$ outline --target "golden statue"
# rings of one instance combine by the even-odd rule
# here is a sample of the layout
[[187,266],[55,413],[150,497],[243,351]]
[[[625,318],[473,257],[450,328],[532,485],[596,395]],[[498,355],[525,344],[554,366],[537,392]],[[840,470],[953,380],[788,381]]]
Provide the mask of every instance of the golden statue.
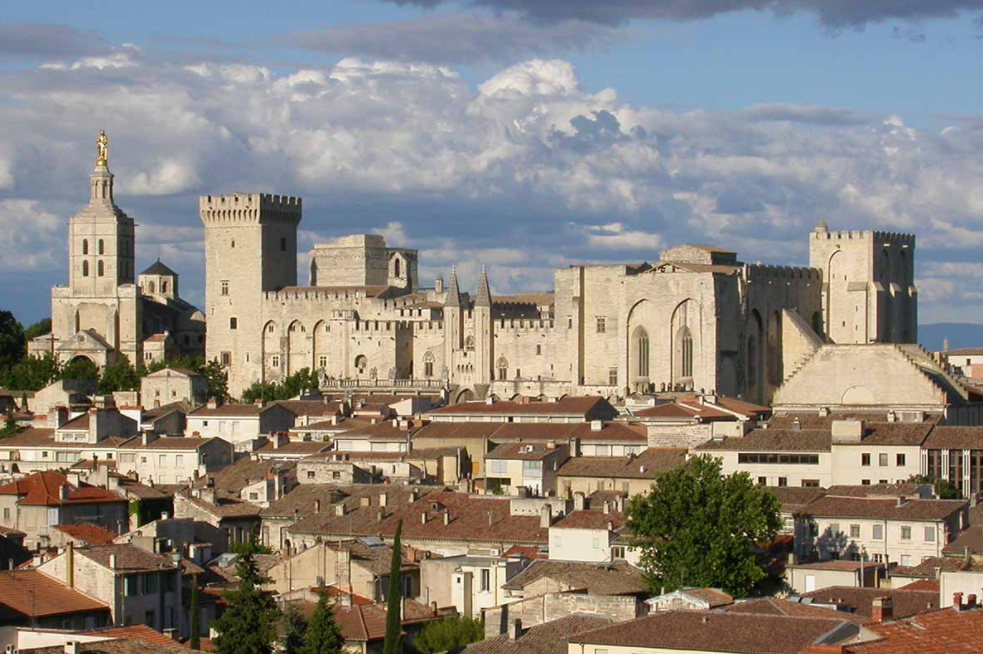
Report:
[[100,130],[96,140],[97,150],[98,155],[96,165],[106,165],[108,158],[108,138],[104,130]]

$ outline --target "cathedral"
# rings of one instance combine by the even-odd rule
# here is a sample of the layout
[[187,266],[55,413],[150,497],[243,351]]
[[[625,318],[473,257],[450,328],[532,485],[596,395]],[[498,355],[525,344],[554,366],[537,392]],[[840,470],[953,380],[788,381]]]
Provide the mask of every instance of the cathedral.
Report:
[[51,296],[52,332],[29,342],[29,353],[33,355],[51,354],[64,364],[79,358],[89,359],[101,369],[124,357],[134,366],[183,354],[202,355],[205,348],[205,317],[199,310],[180,298],[178,291],[178,275],[159,260],[141,273],[135,274],[135,222],[115,204],[113,192],[114,177],[108,166],[108,137],[101,131],[97,141],[97,161],[89,180],[89,204],[69,220],[69,285],[52,287]]
[[447,392],[451,401],[522,395],[547,398],[588,394],[616,398],[637,392],[692,390],[768,403],[778,389],[822,344],[916,343],[917,295],[913,280],[915,239],[912,235],[872,231],[831,232],[822,220],[808,236],[810,266],[793,267],[743,263],[735,252],[716,246],[683,245],[662,251],[651,262],[572,266],[555,271],[553,291],[494,296],[483,270],[476,291],[462,291],[455,271],[425,287],[419,281],[417,250],[389,247],[381,235],[351,235],[315,245],[308,255],[307,285],[298,284],[297,231],[303,215],[301,198],[258,193],[201,196],[198,211],[204,227],[206,279],[204,315],[178,296],[178,275],[158,261],[136,276],[134,221],[115,205],[105,134],[100,134],[88,205],[69,220],[69,285],[52,288],[52,333],[29,344],[32,354],[50,352],[64,363],[82,356],[103,367],[125,356],[132,364],[200,353],[227,369],[230,393],[236,397],[256,381],[279,382],[304,368],[315,370],[324,391]]

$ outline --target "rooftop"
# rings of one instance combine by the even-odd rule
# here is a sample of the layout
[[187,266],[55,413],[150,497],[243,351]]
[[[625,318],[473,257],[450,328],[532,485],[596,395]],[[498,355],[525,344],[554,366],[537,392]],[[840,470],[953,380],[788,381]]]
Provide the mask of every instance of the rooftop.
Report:
[[[110,491],[84,484],[79,487],[70,484],[65,476],[53,471],[44,471],[35,473],[0,486],[0,495],[14,495],[19,497],[17,504],[27,506],[59,506],[65,504],[83,504],[119,502],[126,502],[124,498]],[[61,487],[66,487],[65,498],[61,497]]]
[[109,610],[108,606],[64,585],[35,569],[28,569],[0,572],[0,624],[10,624],[41,617],[65,615],[82,612],[103,611],[108,615]]
[[893,601],[894,618],[899,619],[937,609],[939,605],[939,591],[874,588],[860,588],[844,586],[833,586],[803,594],[803,598],[807,598],[814,604],[840,605],[847,608],[858,617],[866,621],[871,619],[873,600],[879,597],[888,597]]
[[508,633],[490,637],[471,645],[465,650],[466,654],[567,654],[569,639],[582,633],[611,625],[613,621],[609,618],[593,614],[573,614],[528,628],[515,640],[510,640]]
[[528,586],[543,579],[548,579],[566,590],[575,590],[603,596],[628,595],[648,595],[643,579],[641,570],[625,562],[605,563],[598,563],[537,559],[502,586],[506,590],[522,591]]
[[[75,554],[89,559],[102,566],[113,570],[117,573],[131,573],[175,569],[176,565],[170,557],[148,551],[131,544],[112,544],[82,548],[76,548]],[[115,567],[111,568],[113,555],[115,559]]]
[[597,396],[577,396],[564,398],[554,402],[517,402],[505,401],[483,402],[467,402],[434,409],[429,413],[440,416],[481,416],[496,415],[504,417],[511,416],[544,416],[585,417],[595,410],[609,413],[612,419],[617,413],[604,398]]
[[69,536],[78,543],[94,546],[112,544],[117,535],[100,526],[92,524],[77,524],[75,525],[56,525],[54,528]]

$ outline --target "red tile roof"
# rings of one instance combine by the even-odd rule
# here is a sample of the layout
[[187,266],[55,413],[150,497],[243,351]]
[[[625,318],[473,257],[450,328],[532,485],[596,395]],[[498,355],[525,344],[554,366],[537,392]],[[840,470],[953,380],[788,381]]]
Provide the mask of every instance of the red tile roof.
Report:
[[109,568],[112,561],[111,556],[115,556],[115,568],[110,568],[119,573],[126,573],[143,572],[176,569],[177,566],[171,557],[151,552],[128,543],[97,546],[75,549],[75,555],[84,557],[104,567]]
[[879,597],[888,597],[893,601],[894,618],[900,619],[937,609],[939,605],[939,593],[935,591],[875,588],[862,588],[843,586],[832,586],[819,590],[803,594],[803,597],[810,599],[813,604],[839,605],[849,607],[854,614],[865,621],[871,619],[873,600]]
[[181,645],[170,638],[148,626],[144,625],[131,625],[129,626],[115,627],[100,629],[88,632],[90,634],[108,638],[138,641],[152,645],[160,646],[177,649],[184,649]]
[[109,612],[108,606],[66,586],[62,583],[34,569],[0,572],[0,624],[9,624],[28,620],[32,617],[38,618],[88,612],[105,612],[107,619]]
[[581,633],[611,625],[613,621],[609,618],[590,614],[573,614],[525,629],[517,640],[510,640],[508,634],[489,637],[470,646],[465,650],[467,654],[568,654],[568,639]]
[[866,625],[879,636],[878,641],[845,646],[844,651],[849,654],[979,654],[983,649],[983,609],[958,612],[952,609],[945,609],[892,623]]
[[568,397],[555,402],[534,402],[524,403],[501,401],[491,402],[467,402],[434,409],[430,413],[434,415],[449,416],[462,416],[471,415],[507,417],[511,415],[585,417],[595,411],[609,414],[613,418],[617,413],[604,398],[597,396],[587,396],[585,397]]
[[[19,497],[17,504],[29,506],[58,506],[66,504],[100,503],[125,502],[125,499],[110,491],[86,485],[77,488],[68,482],[67,478],[59,473],[50,471],[35,473],[0,486],[0,495],[14,495]],[[67,498],[61,499],[61,487],[67,487]]]
[[75,525],[56,525],[54,528],[69,536],[75,541],[81,544],[86,544],[94,546],[112,544],[117,535],[100,526],[92,524],[79,524]]
[[616,529],[626,522],[626,517],[622,513],[612,511],[608,513],[595,510],[581,510],[569,513],[558,522],[551,526],[555,529],[578,529],[601,530],[607,529],[609,524]]
[[963,510],[968,502],[961,500],[907,500],[900,504],[893,498],[878,499],[831,496],[827,495],[808,504],[802,511],[808,515],[826,517],[846,517],[926,521],[939,521]]

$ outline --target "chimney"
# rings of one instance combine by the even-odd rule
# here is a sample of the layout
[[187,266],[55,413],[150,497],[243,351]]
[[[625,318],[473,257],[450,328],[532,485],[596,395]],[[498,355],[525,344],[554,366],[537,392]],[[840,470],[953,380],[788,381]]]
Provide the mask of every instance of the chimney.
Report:
[[314,511],[315,515],[320,513],[321,503],[319,499],[315,499],[314,502]]
[[897,422],[897,415],[894,410],[889,410],[886,415],[887,419],[887,422],[891,423],[896,422]]
[[552,518],[552,509],[550,504],[546,502],[541,509],[540,516],[540,529],[546,529],[551,526]]
[[117,561],[116,554],[110,554],[109,559],[109,568],[112,570],[116,570],[117,564],[116,566]]
[[522,629],[522,622],[520,618],[516,618],[509,621],[508,634],[508,639],[510,642],[514,642],[521,638],[523,632]]
[[493,523],[493,517],[491,511],[487,512],[487,523],[490,527]]
[[611,532],[615,531],[614,530],[614,526],[612,521],[608,521],[606,526],[608,531]]
[[575,437],[571,437],[568,444],[569,450],[569,456],[574,457],[579,456],[579,439]]
[[962,610],[962,604],[963,592],[953,592],[953,609],[957,611]]
[[603,513],[606,515],[610,514],[610,504],[608,501],[604,501],[603,504]]
[[449,512],[445,511],[443,514],[443,522],[445,526],[449,524],[451,520],[451,516],[450,516]]
[[340,502],[335,505],[335,516],[342,516],[346,515],[346,508],[344,502]]
[[948,338],[944,338],[943,341],[943,352],[948,352],[949,350],[949,342]]
[[207,409],[217,409],[219,405],[219,399],[216,397],[209,397],[207,404]]
[[67,640],[64,645],[64,654],[80,654],[80,642],[76,640]]
[[798,417],[793,418],[792,427],[792,431],[801,431],[801,425],[800,421]]
[[370,497],[362,497],[360,498],[359,499],[359,506],[362,507],[369,507],[370,505]]
[[416,489],[412,489],[408,495],[408,503],[414,503],[418,498],[418,494]]
[[603,427],[603,421],[599,420],[592,420],[590,424],[592,432],[598,432],[602,431]]
[[581,492],[575,492],[574,495],[574,511],[581,511],[585,509],[585,495]]
[[65,555],[66,577],[65,582],[67,587],[70,589],[74,589],[74,546],[73,541],[69,540],[66,544],[65,549]]
[[67,483],[59,486],[59,500],[68,500],[68,495],[69,487]]
[[873,598],[872,609],[872,618],[874,623],[880,623],[893,621],[893,602],[891,598],[886,596]]
[[259,398],[254,401],[254,405],[261,408],[265,406],[265,400],[261,398]]
[[967,596],[967,606],[971,608],[975,608],[977,604],[977,595],[974,593],[972,593]]
[[339,418],[337,414],[335,414],[331,416],[330,424],[334,426],[338,425]]
[[830,412],[829,407],[824,406],[819,408],[818,413],[819,417],[828,417]]
[[424,512],[421,512],[421,524],[426,524],[427,520],[427,514],[424,510]]
[[379,501],[379,506],[385,508],[387,505],[387,493],[383,492],[378,495]]

